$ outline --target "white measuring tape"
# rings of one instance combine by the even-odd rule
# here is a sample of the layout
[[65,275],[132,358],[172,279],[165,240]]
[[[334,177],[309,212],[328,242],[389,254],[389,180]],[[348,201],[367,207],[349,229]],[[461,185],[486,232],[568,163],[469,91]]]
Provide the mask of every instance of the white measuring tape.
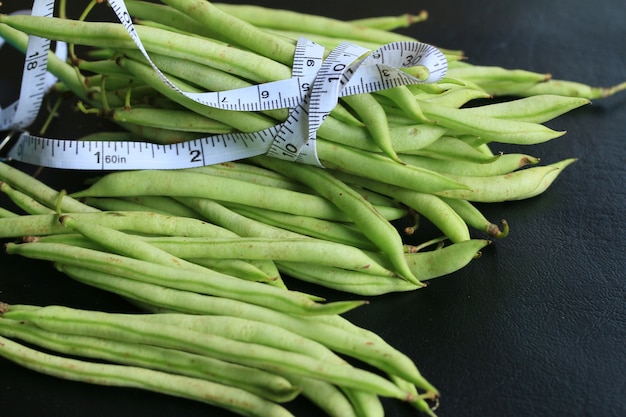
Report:
[[[109,0],[111,7],[137,46],[164,83],[177,92],[199,103],[212,107],[236,111],[254,111],[289,108],[291,112],[285,122],[259,132],[222,134],[171,145],[162,145],[133,141],[87,141],[43,138],[21,131],[6,159],[55,168],[97,170],[167,169],[187,168],[237,160],[264,154],[283,159],[322,166],[315,151],[315,139],[317,130],[342,96],[374,92],[401,85],[437,82],[443,78],[447,70],[447,60],[439,50],[429,45],[417,42],[398,42],[385,45],[373,51],[348,43],[342,43],[324,59],[324,48],[310,40],[300,39],[295,50],[292,78],[239,89],[219,92],[191,93],[180,90],[153,63],[138,36],[123,0]],[[50,86],[36,83],[37,101],[21,93],[18,107],[28,108],[37,115],[43,95]],[[47,55],[50,41],[35,43],[36,37],[29,37],[29,52],[39,57]],[[50,16],[55,3],[48,0],[34,0],[33,14]],[[425,81],[412,76],[399,69],[423,65],[430,73]],[[29,124],[14,117],[2,130],[21,129]],[[28,71],[28,55],[22,85],[34,83],[35,75]],[[45,77],[45,61],[37,64],[38,69],[42,64]],[[14,135],[8,135],[5,143]],[[47,7],[44,14],[42,3]]]

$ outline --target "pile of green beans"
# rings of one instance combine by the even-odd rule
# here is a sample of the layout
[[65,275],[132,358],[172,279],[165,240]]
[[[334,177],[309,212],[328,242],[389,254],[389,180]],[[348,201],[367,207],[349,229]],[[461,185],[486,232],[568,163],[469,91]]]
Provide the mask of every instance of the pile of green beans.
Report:
[[[508,144],[521,149],[563,136],[544,124],[591,101],[626,90],[626,83],[608,88],[598,88],[529,71],[467,63],[461,51],[443,50],[450,66],[446,78],[436,84],[393,87],[382,92],[344,97],[317,131],[317,153],[325,169],[261,157],[183,170],[147,170],[106,173],[72,194],[57,190],[5,163],[0,163],[0,190],[14,205],[0,208],[0,239],[15,239],[4,246],[7,253],[52,262],[57,269],[77,281],[120,295],[140,307],[146,314],[114,314],[52,306],[0,305],[0,355],[36,370],[61,377],[96,383],[136,387],[207,402],[243,415],[290,416],[284,404],[303,394],[331,416],[377,417],[385,414],[379,397],[400,399],[433,416],[429,403],[440,395],[409,359],[378,336],[347,321],[340,315],[369,301],[371,296],[422,289],[428,280],[458,271],[480,255],[481,248],[509,233],[509,222],[488,220],[476,204],[528,199],[543,193],[575,158],[540,165],[540,158],[526,153],[494,153],[492,144]],[[343,21],[284,10],[192,0],[126,1],[138,34],[155,64],[182,90],[189,92],[222,91],[289,78],[297,38],[303,36],[331,49],[344,40],[372,49],[390,42],[416,40],[392,31],[423,20],[425,14]],[[76,110],[115,122],[121,131],[93,133],[82,140],[138,140],[169,144],[223,133],[260,131],[286,120],[287,109],[257,112],[235,112],[205,107],[169,89],[146,62],[120,23],[88,21],[89,10],[101,2],[94,0],[82,16],[70,20],[63,9],[58,18],[0,14],[0,37],[25,52],[29,34],[70,43],[70,58],[65,62],[50,54],[49,69],[60,80],[50,93],[76,101]],[[364,298],[330,302],[296,289],[299,280]],[[438,234],[420,233],[423,220],[433,225]],[[352,360],[378,369],[375,373],[352,364]],[[83,55],[77,55],[74,46],[85,46]],[[47,350],[46,354],[13,339]]]

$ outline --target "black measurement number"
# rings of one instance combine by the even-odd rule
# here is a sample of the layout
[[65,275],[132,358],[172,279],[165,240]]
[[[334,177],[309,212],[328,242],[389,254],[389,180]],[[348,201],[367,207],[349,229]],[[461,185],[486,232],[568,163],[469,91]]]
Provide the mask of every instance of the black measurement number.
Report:
[[105,164],[125,164],[127,161],[126,157],[118,155],[112,154],[114,155],[106,155],[102,156],[100,152],[96,152],[95,154],[96,158],[98,164],[104,163]]

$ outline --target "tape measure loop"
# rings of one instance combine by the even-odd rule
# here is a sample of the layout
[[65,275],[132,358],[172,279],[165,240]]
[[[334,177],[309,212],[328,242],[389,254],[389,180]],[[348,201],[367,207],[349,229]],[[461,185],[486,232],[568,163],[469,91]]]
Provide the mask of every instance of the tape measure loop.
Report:
[[[7,158],[51,167],[74,169],[173,169],[231,161],[264,154],[274,157],[323,167],[317,156],[315,142],[317,131],[342,96],[369,93],[401,85],[436,82],[444,78],[447,68],[447,60],[441,51],[427,44],[407,41],[390,43],[372,51],[344,41],[324,59],[325,48],[312,41],[300,37],[296,45],[291,78],[233,90],[201,93],[187,93],[177,88],[151,60],[139,37],[123,0],[108,0],[112,9],[141,52],[164,83],[177,92],[205,106],[237,111],[257,111],[290,108],[286,122],[258,132],[217,135],[201,139],[202,146],[190,145],[194,155],[187,155],[181,144],[169,154],[168,148],[164,148],[148,157],[145,150],[151,148],[149,143],[118,142],[116,154],[83,154],[85,147],[80,147],[75,141],[58,139],[51,142],[25,133],[20,133]],[[1,110],[0,131],[27,127],[31,121],[23,112],[36,115],[45,89],[30,100],[23,91],[18,102]],[[42,38],[30,37],[23,77],[35,77],[30,71],[38,69],[38,78],[49,77],[43,85],[52,85],[44,61],[30,60],[34,57],[46,59],[51,41]],[[55,1],[35,0],[32,13],[51,17]],[[427,69],[427,79],[421,79],[401,70],[421,65]],[[0,149],[8,147],[16,138],[13,132],[2,141]],[[62,43],[57,43],[57,54],[66,54],[67,50]],[[111,162],[103,166],[102,160]]]

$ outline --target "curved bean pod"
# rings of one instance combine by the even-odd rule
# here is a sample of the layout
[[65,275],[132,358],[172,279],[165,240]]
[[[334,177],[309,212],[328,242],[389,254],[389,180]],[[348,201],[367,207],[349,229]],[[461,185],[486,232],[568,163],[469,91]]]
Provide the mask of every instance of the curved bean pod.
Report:
[[445,201],[446,201],[469,226],[481,231],[494,238],[502,238],[507,236],[509,231],[508,223],[504,220],[501,221],[502,230],[498,225],[491,222],[469,201],[461,199],[440,197]]
[[538,144],[562,136],[565,132],[555,131],[541,124],[512,120],[505,120],[493,117],[484,116],[469,112],[465,112],[465,109],[455,109],[420,100],[420,105],[424,114],[431,119],[450,129],[460,131],[466,134],[478,136],[488,141],[516,144]]
[[355,183],[377,192],[383,193],[401,202],[423,216],[427,218],[453,242],[460,242],[470,239],[469,231],[466,224],[460,216],[444,201],[437,196],[432,194],[422,193],[407,189],[360,177],[345,175],[340,173],[335,175],[349,183]]
[[317,147],[318,155],[324,166],[337,171],[342,171],[421,192],[432,193],[441,190],[464,189],[465,185],[435,172],[408,165],[399,164],[382,155],[370,153],[336,144],[332,144],[325,141],[317,140]]
[[436,194],[445,197],[459,198],[475,202],[497,202],[529,198],[543,192],[563,170],[563,168],[576,159],[569,159],[564,161],[563,166],[554,164],[550,165],[533,167],[498,176],[488,177],[470,177],[450,176],[453,178],[464,183],[469,186],[470,190],[456,190],[444,191]]
[[229,205],[230,209],[248,218],[256,220],[265,224],[271,225],[297,233],[304,235],[352,246],[358,248],[372,250],[377,247],[362,233],[350,224],[329,221],[312,217],[291,215],[263,209]]
[[255,158],[260,164],[290,176],[305,184],[330,201],[350,217],[361,231],[388,256],[397,273],[401,276],[417,285],[421,284],[407,268],[403,255],[403,244],[400,236],[392,224],[380,215],[374,207],[351,188],[325,171],[316,167],[299,164],[294,165],[290,163],[272,158]]
[[463,109],[468,113],[510,120],[515,120],[533,123],[543,123],[549,121],[570,111],[590,103],[589,99],[584,98],[542,94],[499,103],[491,104]]

